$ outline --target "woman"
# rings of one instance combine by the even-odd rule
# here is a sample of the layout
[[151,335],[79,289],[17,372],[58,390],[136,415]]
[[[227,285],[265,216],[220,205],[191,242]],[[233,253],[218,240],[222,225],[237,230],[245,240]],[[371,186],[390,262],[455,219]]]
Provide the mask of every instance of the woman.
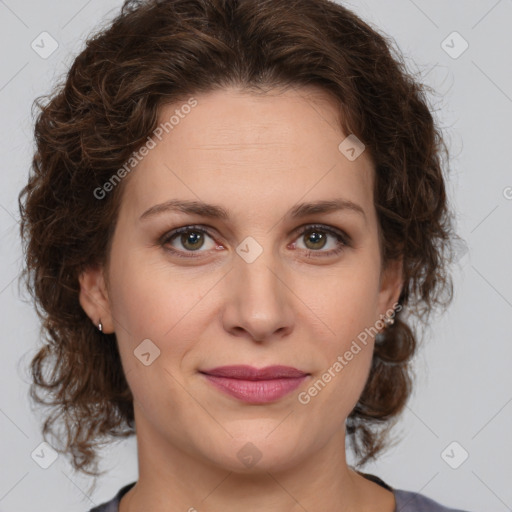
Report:
[[[450,510],[423,495],[396,489],[385,482],[348,465],[345,452],[351,447],[360,467],[384,450],[388,432],[411,394],[410,362],[419,340],[413,320],[426,321],[436,305],[446,306],[451,298],[451,281],[446,269],[453,234],[442,169],[443,141],[429,110],[422,86],[411,78],[384,38],[345,8],[327,0],[152,0],[127,2],[113,23],[88,41],[85,50],[74,60],[65,82],[41,108],[35,130],[37,145],[31,178],[20,195],[23,235],[26,245],[27,281],[43,321],[47,341],[32,362],[32,398],[53,408],[43,427],[44,436],[63,421],[67,438],[61,451],[72,454],[74,468],[97,477],[96,448],[101,440],[137,435],[139,478],[93,511],[246,510],[445,511]],[[41,398],[38,391],[44,389],[51,400]]]

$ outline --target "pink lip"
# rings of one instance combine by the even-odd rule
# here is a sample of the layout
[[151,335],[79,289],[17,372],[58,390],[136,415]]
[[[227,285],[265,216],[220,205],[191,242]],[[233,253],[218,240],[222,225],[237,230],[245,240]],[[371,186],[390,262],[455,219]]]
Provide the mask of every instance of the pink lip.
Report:
[[284,366],[271,366],[260,369],[244,365],[226,366],[201,371],[210,383],[225,393],[246,402],[253,403],[268,403],[278,400],[295,389],[307,378],[308,374],[295,368]]

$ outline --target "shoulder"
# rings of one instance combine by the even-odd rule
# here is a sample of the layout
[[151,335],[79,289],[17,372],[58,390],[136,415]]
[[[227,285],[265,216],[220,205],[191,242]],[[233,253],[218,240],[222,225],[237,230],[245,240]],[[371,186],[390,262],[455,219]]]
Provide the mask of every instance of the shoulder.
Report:
[[444,506],[430,498],[424,495],[417,493],[394,488],[377,476],[372,474],[359,471],[356,472],[362,476],[374,482],[390,491],[394,494],[396,504],[394,512],[470,512],[458,509],[450,508]]
[[395,512],[469,512],[458,509],[448,508],[422,494],[402,490],[394,489],[393,491],[395,496],[396,506]]
[[89,512],[118,512],[121,499],[135,484],[137,482],[133,482],[128,484],[121,488],[113,498],[109,501],[98,505],[88,511]]

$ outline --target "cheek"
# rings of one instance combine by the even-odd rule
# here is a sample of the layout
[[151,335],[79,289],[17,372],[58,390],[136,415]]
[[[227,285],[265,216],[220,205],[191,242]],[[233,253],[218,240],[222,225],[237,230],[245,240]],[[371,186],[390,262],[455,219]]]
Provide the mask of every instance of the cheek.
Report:
[[[172,411],[179,416],[190,406],[189,397],[182,389],[178,382],[182,380],[181,366],[184,359],[193,348],[204,329],[200,326],[194,313],[200,309],[197,305],[201,295],[191,292],[196,288],[179,282],[178,275],[169,280],[161,269],[157,272],[156,267],[134,260],[125,259],[122,265],[112,272],[111,283],[112,288],[111,303],[120,355],[124,372],[135,401],[145,415],[157,424],[159,415],[161,410]],[[179,427],[169,418],[165,423],[169,432]],[[143,353],[149,353],[146,366],[143,357]],[[184,289],[190,293],[182,293]]]
[[358,264],[339,270],[321,281],[322,293],[318,288],[313,296],[318,301],[314,310],[320,311],[319,316],[328,327],[325,331],[326,335],[318,340],[316,347],[321,353],[322,366],[307,393],[310,399],[316,403],[313,407],[328,403],[330,408],[337,411],[336,417],[347,415],[356,403],[364,387],[371,364],[376,328],[379,281],[379,273],[374,261],[361,258]]
[[146,249],[131,249],[123,254],[123,246],[121,242],[112,252],[111,277],[111,305],[115,320],[119,322],[121,328],[126,328],[131,331],[136,331],[138,335],[160,337],[177,323],[201,298],[201,285],[183,274],[167,263],[163,257],[151,258]]
[[[343,292],[331,296],[332,300],[325,299],[326,311],[325,322],[332,332],[319,340],[315,345],[320,362],[319,371],[313,375],[310,384],[298,398],[300,403],[310,408],[310,417],[317,417],[329,424],[328,429],[337,429],[357,403],[366,383],[370,369],[373,354],[375,330],[371,328],[376,324],[372,306],[375,302],[375,294],[370,293],[355,280],[353,294],[348,285]],[[328,411],[329,421],[324,417]]]
[[314,300],[322,302],[317,308],[323,312],[323,318],[337,340],[341,340],[345,343],[355,337],[365,329],[374,325],[377,318],[379,283],[378,269],[370,262],[366,263],[362,257],[360,263],[343,268],[329,276],[323,277],[321,287],[313,294]]
[[138,257],[136,251],[132,251],[129,257],[118,260],[120,265],[112,266],[110,280],[111,286],[110,299],[120,353],[127,371],[134,365],[140,364],[133,356],[135,351],[144,340],[149,339],[162,354],[172,344],[172,354],[166,354],[165,359],[180,359],[185,351],[189,349],[190,341],[199,336],[200,326],[196,324],[191,325],[189,318],[194,312],[201,298],[200,290],[191,283],[183,283],[183,278],[176,274],[170,275],[167,269]]

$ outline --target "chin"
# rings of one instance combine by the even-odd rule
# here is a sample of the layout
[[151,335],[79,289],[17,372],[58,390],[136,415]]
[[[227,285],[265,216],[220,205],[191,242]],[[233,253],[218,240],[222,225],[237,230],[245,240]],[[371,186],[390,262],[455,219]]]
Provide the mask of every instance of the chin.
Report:
[[218,452],[213,454],[214,463],[228,470],[238,474],[248,474],[255,475],[261,473],[267,474],[268,472],[275,473],[285,471],[296,466],[302,450],[298,451],[298,446],[304,448],[299,438],[295,439],[293,435],[288,434],[278,435],[270,429],[265,428],[252,435],[247,432],[230,440],[228,447],[217,445],[219,449],[226,448],[222,453]]

